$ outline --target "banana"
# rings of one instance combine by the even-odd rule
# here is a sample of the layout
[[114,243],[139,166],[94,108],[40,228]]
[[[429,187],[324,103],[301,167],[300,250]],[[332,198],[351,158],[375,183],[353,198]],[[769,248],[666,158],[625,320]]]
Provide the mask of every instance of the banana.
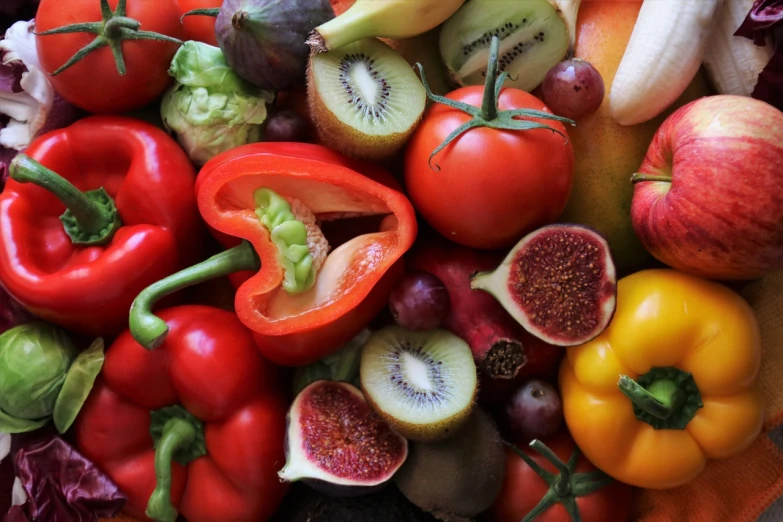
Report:
[[357,0],[350,8],[340,15],[316,28],[311,34],[307,41],[313,53],[325,52],[368,37],[387,38],[407,38],[420,35],[441,24],[462,6],[465,0]]
[[633,125],[647,121],[661,114],[683,93],[699,69],[703,59],[721,0],[644,0],[630,39],[611,87],[609,98],[610,115],[621,125]]
[[724,4],[720,10],[717,23],[704,58],[704,65],[709,77],[719,94],[729,94],[750,96],[754,89],[760,74],[772,57],[775,50],[768,38],[766,46],[756,46],[752,40],[734,35],[752,7],[754,0],[724,0]]

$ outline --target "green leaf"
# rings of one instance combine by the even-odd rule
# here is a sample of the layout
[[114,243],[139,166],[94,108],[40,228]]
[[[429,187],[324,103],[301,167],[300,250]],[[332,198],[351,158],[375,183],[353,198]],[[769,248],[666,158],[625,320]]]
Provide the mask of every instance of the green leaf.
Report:
[[34,420],[20,419],[12,416],[0,410],[0,432],[11,433],[23,433],[36,430],[44,426],[48,422],[49,418]]
[[55,426],[60,433],[65,433],[74,421],[93,387],[96,378],[102,368],[104,361],[104,340],[98,337],[88,348],[77,357],[66,375],[65,381],[54,406],[53,417]]

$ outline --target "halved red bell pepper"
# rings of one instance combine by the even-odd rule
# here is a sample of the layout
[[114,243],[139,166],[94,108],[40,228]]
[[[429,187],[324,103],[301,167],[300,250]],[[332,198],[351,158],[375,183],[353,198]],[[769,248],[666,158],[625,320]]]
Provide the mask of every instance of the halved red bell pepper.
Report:
[[[150,308],[157,299],[180,288],[214,277],[241,272],[232,279],[237,289],[235,307],[239,319],[254,332],[259,348],[268,359],[280,365],[295,366],[313,363],[338,349],[345,342],[356,335],[386,304],[393,285],[403,272],[402,257],[414,242],[417,230],[415,211],[406,197],[397,188],[392,177],[377,167],[372,169],[318,145],[285,143],[257,143],[236,148],[214,158],[204,166],[197,181],[199,210],[219,240],[231,249],[155,284],[143,291],[134,303],[131,313],[131,333],[143,345],[153,349],[166,334],[167,326],[151,314]],[[268,227],[261,222],[265,210],[259,206],[259,191],[273,195],[273,199],[287,198],[293,209],[300,203],[310,211],[317,222],[338,227],[337,219],[360,216],[378,216],[376,229],[352,237],[330,252],[307,286],[293,291],[287,288],[289,272],[281,261],[281,254]],[[314,259],[320,257],[310,248]],[[366,176],[354,169],[366,170]]]
[[75,423],[75,436],[78,449],[108,474],[129,499],[124,510],[135,518],[172,522],[180,512],[190,522],[263,522],[276,510],[288,487],[279,481],[276,473],[284,464],[285,421],[287,405],[275,376],[275,368],[259,354],[250,331],[231,312],[206,306],[189,305],[165,309],[159,314],[171,327],[165,343],[156,352],[143,349],[125,330],[109,348],[102,372]]
[[163,131],[145,122],[122,116],[91,116],[37,138],[23,154],[16,157],[10,166],[10,176],[0,197],[0,282],[14,298],[43,319],[83,334],[112,337],[127,327],[127,312],[133,300],[146,286],[196,261],[201,242],[198,234],[204,231],[199,218],[194,188],[196,172],[188,158],[175,141]]

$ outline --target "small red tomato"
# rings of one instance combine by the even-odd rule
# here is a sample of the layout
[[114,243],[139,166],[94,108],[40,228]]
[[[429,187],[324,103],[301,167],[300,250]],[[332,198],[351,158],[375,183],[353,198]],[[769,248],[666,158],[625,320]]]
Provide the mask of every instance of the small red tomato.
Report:
[[[119,113],[138,109],[156,100],[173,80],[168,73],[170,63],[185,33],[180,20],[181,14],[175,0],[108,0],[109,10],[103,11],[101,0],[41,0],[36,16],[36,48],[41,65],[58,94],[74,105],[93,113]],[[67,67],[68,62],[89,44],[94,47],[78,61]],[[75,32],[52,34],[40,34],[57,29],[61,30],[70,25]],[[118,52],[116,57],[112,50],[112,45]]]
[[[215,33],[215,25],[216,17],[205,15],[190,15],[183,18],[182,20],[188,40],[194,40],[206,43],[214,46],[218,46]],[[181,15],[197,9],[205,9],[220,8],[224,0],[176,0],[180,10]]]
[[506,447],[506,476],[501,492],[491,509],[489,520],[493,522],[533,522],[571,522],[577,520],[584,522],[625,522],[629,519],[632,500],[632,487],[616,481],[601,472],[579,453],[570,435],[562,432],[543,441],[534,441],[535,447],[528,446],[518,450],[524,454],[524,459],[512,448]]
[[[491,72],[496,66],[497,54],[491,54],[486,86],[465,87],[454,91],[430,108],[409,142],[405,157],[405,184],[413,204],[427,222],[442,235],[455,242],[469,247],[493,249],[509,247],[529,231],[557,220],[567,204],[573,183],[574,153],[562,121],[570,121],[555,116],[539,99],[523,90],[503,88],[497,97],[484,96],[485,91],[496,93],[496,83],[504,80]],[[450,139],[457,129],[466,124],[471,125],[433,156],[435,150]]]

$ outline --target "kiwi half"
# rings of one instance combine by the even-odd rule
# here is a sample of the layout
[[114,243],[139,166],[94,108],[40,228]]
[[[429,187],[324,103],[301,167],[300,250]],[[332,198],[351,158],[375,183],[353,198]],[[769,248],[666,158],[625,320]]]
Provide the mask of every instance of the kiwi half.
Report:
[[395,326],[390,326],[375,332],[363,348],[360,367],[361,386],[371,406],[394,430],[408,439],[422,441],[433,441],[447,438],[459,429],[469,417],[474,408],[477,391],[477,371],[470,348],[462,339],[445,330],[411,331]]
[[401,148],[421,118],[426,104],[426,93],[421,82],[407,61],[387,45],[376,39],[365,39],[328,52],[311,56],[308,69],[308,102],[321,142],[334,149],[354,157],[376,160],[390,156]]
[[[460,85],[481,85],[485,83],[490,44],[493,36],[500,38],[500,47],[498,67],[500,72],[508,72],[510,76],[505,82],[505,86],[531,91],[542,82],[547,72],[564,58],[570,49],[574,30],[569,25],[570,18],[576,14],[559,10],[554,0],[472,0],[463,5],[442,27],[439,46],[442,58],[453,80]],[[578,4],[572,1],[572,9],[578,9]]]

